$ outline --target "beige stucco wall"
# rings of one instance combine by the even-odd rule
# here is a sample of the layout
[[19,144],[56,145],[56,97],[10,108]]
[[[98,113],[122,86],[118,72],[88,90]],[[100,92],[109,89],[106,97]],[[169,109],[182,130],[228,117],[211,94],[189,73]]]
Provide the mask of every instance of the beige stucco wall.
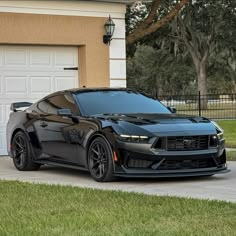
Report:
[[74,16],[48,15],[42,14],[7,13],[0,13],[0,44],[34,45],[59,45],[70,46],[68,45],[78,46],[79,62],[79,86],[93,87],[110,86],[109,57],[109,47],[102,42],[102,37],[104,33],[104,25],[107,19],[108,18],[102,17]]

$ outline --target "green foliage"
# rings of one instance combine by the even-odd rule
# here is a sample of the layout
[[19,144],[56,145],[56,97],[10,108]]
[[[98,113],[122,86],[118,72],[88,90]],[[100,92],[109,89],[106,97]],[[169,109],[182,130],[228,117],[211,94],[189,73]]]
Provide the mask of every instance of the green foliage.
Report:
[[[206,66],[206,70],[208,93],[236,93],[236,33],[236,0],[194,0],[187,6],[182,11],[176,19],[156,32],[140,40],[138,44],[129,45],[127,49],[128,57],[128,85],[132,87],[138,87],[155,90],[160,93],[170,93],[179,94],[188,92],[197,93],[197,84],[193,82],[196,81],[198,72],[196,68],[194,70],[194,62],[189,50],[180,34],[178,32],[178,22],[181,18],[185,27],[185,33],[187,41],[191,45],[196,57],[200,63],[207,52]],[[166,10],[174,1],[166,1],[159,9],[157,18],[166,14]],[[139,15],[139,22],[145,17],[147,13],[143,15]],[[127,18],[130,18],[128,13]]]
[[[126,20],[125,18],[126,24],[126,35],[127,35],[133,31],[147,16],[148,12],[148,9],[149,7],[147,3],[145,9],[138,9],[134,8],[130,5],[127,6],[126,13]],[[136,43],[127,46],[127,57],[133,57],[136,50]]]
[[186,94],[194,92],[194,86],[195,76],[194,69],[189,61],[189,59],[181,56],[181,55],[176,56],[172,54],[167,50],[161,49],[156,49],[150,46],[138,46],[135,54],[133,58],[128,59],[127,65],[128,69],[128,87],[131,87],[137,89],[152,91],[153,94],[175,94],[177,90],[181,94]]

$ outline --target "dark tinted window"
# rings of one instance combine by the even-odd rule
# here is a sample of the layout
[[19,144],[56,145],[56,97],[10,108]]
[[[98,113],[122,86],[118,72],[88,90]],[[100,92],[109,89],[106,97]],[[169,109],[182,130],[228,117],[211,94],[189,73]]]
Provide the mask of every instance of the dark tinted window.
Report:
[[47,113],[49,105],[47,101],[48,100],[43,100],[45,101],[41,101],[38,105],[39,106],[37,106],[39,111],[45,113]]
[[94,92],[86,92],[80,93],[76,95],[78,101],[82,112],[85,115],[103,114],[108,113],[124,114],[131,113],[165,113],[170,114],[170,111],[166,107],[156,100],[150,98],[138,93],[127,91],[96,91]]
[[78,111],[76,106],[72,97],[66,94],[60,94],[62,95],[57,95],[46,99],[39,103],[38,105],[38,109],[42,111],[44,113],[52,114],[56,115],[57,114],[57,110],[60,109],[66,108],[71,110],[73,114],[78,114]]

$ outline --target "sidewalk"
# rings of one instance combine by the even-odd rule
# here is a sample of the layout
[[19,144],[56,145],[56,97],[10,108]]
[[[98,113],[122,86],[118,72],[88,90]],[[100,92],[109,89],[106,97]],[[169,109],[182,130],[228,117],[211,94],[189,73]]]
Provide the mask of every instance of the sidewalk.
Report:
[[236,148],[226,148],[226,151],[235,151],[236,153]]
[[236,202],[236,188],[231,186],[236,186],[236,162],[228,161],[228,166],[231,171],[230,173],[209,177],[195,178],[179,178],[157,179],[121,179],[115,182],[109,183],[99,183],[94,181],[88,172],[85,172],[71,169],[49,166],[42,166],[39,171],[17,171],[14,166],[12,161],[9,157],[0,158],[0,180],[16,180],[25,182],[38,183],[66,185],[90,188],[112,190],[117,190],[131,192],[135,192],[152,195],[164,195],[205,199],[212,199]]

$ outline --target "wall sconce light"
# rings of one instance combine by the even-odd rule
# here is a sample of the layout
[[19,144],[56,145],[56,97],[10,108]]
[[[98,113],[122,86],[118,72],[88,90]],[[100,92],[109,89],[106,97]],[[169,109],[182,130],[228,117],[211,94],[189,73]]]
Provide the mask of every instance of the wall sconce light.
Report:
[[113,21],[109,15],[109,17],[105,25],[104,26],[106,33],[107,34],[103,36],[103,43],[106,44],[110,45],[110,43],[112,39],[113,33],[114,35],[115,25]]

